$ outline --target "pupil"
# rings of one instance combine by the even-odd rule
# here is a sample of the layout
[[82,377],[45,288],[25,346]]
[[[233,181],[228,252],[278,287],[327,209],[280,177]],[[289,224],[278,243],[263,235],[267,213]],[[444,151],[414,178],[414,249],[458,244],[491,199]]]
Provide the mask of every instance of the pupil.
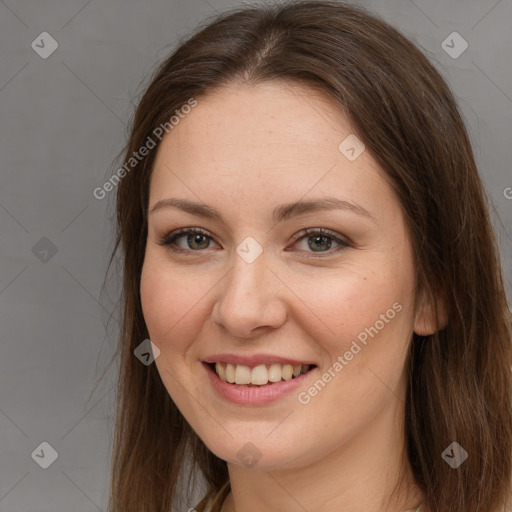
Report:
[[[328,242],[327,245],[326,249],[329,249],[331,244],[329,237],[325,236],[314,236],[316,237],[312,237],[316,241],[313,243],[317,243],[320,240],[325,240]],[[314,248],[311,243],[308,243],[308,244],[311,249],[315,249]],[[325,247],[325,243],[320,245],[324,245]],[[320,248],[322,248],[321,246]]]
[[199,240],[202,238],[206,239],[206,235],[196,234],[194,235],[189,235],[188,240],[190,244],[190,240],[192,237],[193,243],[193,244],[198,243],[200,246],[201,244]]

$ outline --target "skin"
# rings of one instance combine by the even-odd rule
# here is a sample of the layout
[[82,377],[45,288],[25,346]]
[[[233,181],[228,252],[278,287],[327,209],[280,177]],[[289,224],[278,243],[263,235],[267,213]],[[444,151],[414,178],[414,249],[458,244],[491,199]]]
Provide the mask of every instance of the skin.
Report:
[[[161,141],[151,179],[149,210],[159,201],[171,197],[206,203],[220,212],[224,222],[205,218],[173,208],[162,208],[148,215],[148,235],[141,281],[142,306],[150,337],[161,353],[155,362],[166,389],[188,422],[212,452],[228,462],[232,490],[223,504],[222,511],[383,512],[403,464],[407,478],[403,491],[387,510],[414,509],[422,500],[403,451],[403,429],[406,357],[413,331],[423,335],[433,331],[430,303],[415,303],[415,274],[411,247],[399,201],[368,150],[351,162],[337,149],[341,141],[354,132],[348,119],[319,94],[300,86],[274,82],[254,87],[229,85],[198,99],[198,105]],[[201,361],[219,352],[251,354],[263,352],[315,362],[319,368],[316,379],[309,379],[300,389],[274,403],[256,406],[238,405],[221,398],[212,387]],[[397,302],[403,307],[335,376],[308,404],[300,404],[297,397],[350,348],[357,335],[376,323]],[[330,196],[362,205],[375,219],[344,210],[310,212],[276,224],[270,214],[280,204]],[[195,243],[185,235],[174,243],[186,252],[172,253],[158,239],[182,227],[202,228],[212,235]],[[315,235],[293,240],[303,228],[326,228],[352,244],[338,251],[339,244],[332,238],[315,244]],[[247,263],[235,250],[248,235],[256,239],[264,251],[253,263]],[[236,455],[247,442],[254,443],[262,457],[249,468]]]

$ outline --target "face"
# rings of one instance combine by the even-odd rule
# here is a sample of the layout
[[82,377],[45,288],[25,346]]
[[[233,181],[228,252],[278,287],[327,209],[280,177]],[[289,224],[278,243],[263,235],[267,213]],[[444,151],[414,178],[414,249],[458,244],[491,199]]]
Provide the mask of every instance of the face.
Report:
[[[376,423],[400,413],[405,393],[404,365],[414,326],[414,297],[415,277],[411,248],[399,202],[371,154],[356,144],[350,122],[327,100],[308,89],[276,83],[253,87],[226,87],[199,99],[196,107],[161,141],[151,179],[146,251],[141,280],[142,307],[151,340],[161,351],[155,362],[166,389],[190,425],[213,453],[230,463],[247,465],[252,456],[260,468],[290,468],[313,463],[335,450],[341,450],[363,432],[370,432]],[[170,204],[170,198],[206,205],[208,214]],[[221,373],[234,384],[219,378],[208,363],[221,363]],[[312,204],[329,198],[329,207]],[[178,232],[186,227],[196,232]]]

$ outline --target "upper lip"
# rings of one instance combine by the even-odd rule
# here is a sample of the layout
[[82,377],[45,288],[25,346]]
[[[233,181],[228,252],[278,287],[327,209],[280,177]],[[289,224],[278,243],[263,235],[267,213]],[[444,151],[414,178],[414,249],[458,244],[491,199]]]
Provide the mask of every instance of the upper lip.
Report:
[[220,362],[228,363],[236,365],[243,365],[252,367],[264,364],[288,364],[296,366],[297,365],[307,365],[307,364],[316,366],[314,363],[302,360],[292,359],[292,358],[269,354],[240,355],[223,353],[224,354],[217,354],[210,356],[202,361],[209,364]]

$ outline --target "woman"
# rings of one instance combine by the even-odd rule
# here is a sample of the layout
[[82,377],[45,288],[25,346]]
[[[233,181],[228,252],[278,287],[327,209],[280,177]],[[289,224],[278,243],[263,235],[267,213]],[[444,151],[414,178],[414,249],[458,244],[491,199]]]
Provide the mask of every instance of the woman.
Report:
[[[464,124],[448,86],[423,54],[395,29],[361,9],[330,1],[308,1],[261,7],[246,7],[221,15],[180,45],[156,72],[135,113],[117,196],[118,246],[122,248],[124,324],[121,336],[121,369],[110,503],[110,512],[190,510],[207,511],[427,511],[501,512],[510,509],[512,472],[511,345],[510,317],[485,195]],[[196,507],[189,496],[198,475],[206,480],[207,493]],[[178,502],[187,481],[189,494]]]

